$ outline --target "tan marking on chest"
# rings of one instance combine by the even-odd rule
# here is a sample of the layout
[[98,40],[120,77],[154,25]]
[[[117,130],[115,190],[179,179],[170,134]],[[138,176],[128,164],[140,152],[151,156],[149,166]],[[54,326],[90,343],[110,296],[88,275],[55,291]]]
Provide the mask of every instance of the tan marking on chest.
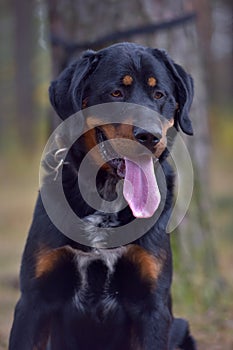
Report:
[[136,245],[130,245],[125,254],[125,257],[135,265],[137,266],[140,272],[141,279],[149,282],[153,282],[157,280],[158,276],[159,276],[163,266],[163,259],[160,259],[154,256],[141,247]]
[[60,248],[49,250],[44,249],[39,252],[37,256],[36,266],[35,271],[35,277],[38,278],[45,274],[52,272],[56,267],[61,260],[62,259],[71,259],[75,256],[75,252],[71,247],[65,246]]

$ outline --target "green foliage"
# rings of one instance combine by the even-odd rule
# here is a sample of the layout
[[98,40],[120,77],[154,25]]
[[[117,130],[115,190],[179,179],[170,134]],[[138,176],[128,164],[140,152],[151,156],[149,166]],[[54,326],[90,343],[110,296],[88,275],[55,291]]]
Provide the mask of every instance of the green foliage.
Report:
[[[222,106],[214,106],[210,109],[209,118],[211,127],[212,145],[215,151],[216,146],[220,149],[221,154],[224,158],[230,155],[232,156],[233,146],[233,104]],[[214,138],[217,137],[217,140]]]
[[[216,304],[219,310],[228,302],[233,307],[230,295],[231,285],[231,281],[224,276],[223,278],[218,270],[215,276],[208,275],[208,271],[203,271],[203,266],[202,266],[204,250],[200,251],[199,254],[192,255],[194,260],[195,269],[189,268],[191,267],[181,265],[179,261],[179,255],[177,252],[179,248],[176,242],[175,236],[172,240],[174,264],[174,274],[172,292],[174,309],[176,313],[185,315],[185,314],[194,312],[201,313],[205,312],[212,308]],[[218,249],[218,258],[221,259],[220,251]]]

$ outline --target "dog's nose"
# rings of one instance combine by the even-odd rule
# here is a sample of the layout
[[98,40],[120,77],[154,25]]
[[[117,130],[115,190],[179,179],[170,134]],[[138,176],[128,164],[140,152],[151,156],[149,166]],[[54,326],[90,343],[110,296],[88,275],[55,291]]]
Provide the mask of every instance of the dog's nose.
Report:
[[150,150],[154,150],[153,149],[159,142],[162,137],[163,136],[159,133],[153,134],[143,129],[138,127],[134,127],[133,133],[135,138],[138,142],[146,147]]

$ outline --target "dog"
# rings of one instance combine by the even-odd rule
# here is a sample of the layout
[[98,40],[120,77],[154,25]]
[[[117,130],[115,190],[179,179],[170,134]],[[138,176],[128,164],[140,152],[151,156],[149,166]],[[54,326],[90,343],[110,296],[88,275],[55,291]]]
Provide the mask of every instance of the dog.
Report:
[[[168,350],[177,349],[196,350],[196,343],[189,330],[188,321],[173,317],[171,300],[172,258],[169,235],[165,232],[172,211],[174,173],[167,160],[169,154],[168,145],[173,136],[171,130],[182,130],[185,134],[192,135],[193,131],[189,113],[193,97],[193,80],[180,65],[176,64],[165,51],[145,47],[131,43],[119,43],[98,51],[89,50],[67,67],[51,85],[49,89],[50,101],[57,114],[66,122],[71,116],[82,112],[86,117],[82,122],[88,126],[63,157],[57,159],[58,167],[51,167],[51,156],[53,160],[67,148],[63,139],[52,154],[47,154],[45,162],[49,168],[57,171],[56,176],[51,172],[48,176],[55,183],[59,172],[66,199],[73,211],[85,225],[81,229],[84,239],[81,243],[65,235],[54,223],[47,211],[42,196],[43,184],[38,197],[32,223],[23,256],[20,276],[21,296],[16,306],[9,346],[9,350],[91,350]],[[81,164],[90,152],[89,169],[97,165],[96,188],[103,199],[115,203],[117,183],[124,178],[122,193],[127,206],[109,213],[93,207],[84,200],[77,179],[81,170]],[[124,228],[130,228],[135,219],[146,229],[143,235],[120,244],[111,243],[104,246],[106,237],[103,233],[109,228],[117,229],[125,240]],[[101,115],[101,108],[109,105],[123,112],[123,121],[107,122]],[[164,175],[165,195],[160,190],[160,184],[155,169],[158,163]],[[158,210],[164,196],[163,206],[157,219],[147,227],[147,222]],[[113,140],[123,142],[126,155],[122,156]],[[55,195],[51,200],[54,212],[61,209]],[[82,183],[87,194],[91,191],[87,176]],[[69,228],[71,221],[61,211],[62,221]],[[95,106],[100,106],[99,112],[95,114]],[[129,190],[129,182],[133,188],[133,195]],[[145,192],[150,198],[149,202],[145,200]],[[153,121],[155,112],[160,117]],[[139,123],[143,120],[148,122],[144,125]]]

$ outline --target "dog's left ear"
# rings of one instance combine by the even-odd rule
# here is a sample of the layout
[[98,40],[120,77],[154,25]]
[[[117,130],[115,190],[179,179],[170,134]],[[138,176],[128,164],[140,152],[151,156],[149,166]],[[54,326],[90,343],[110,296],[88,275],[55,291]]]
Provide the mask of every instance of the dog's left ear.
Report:
[[153,55],[158,58],[162,59],[166,67],[171,73],[174,79],[177,88],[178,108],[176,112],[176,121],[175,125],[178,129],[178,124],[184,133],[189,135],[193,135],[193,130],[191,121],[189,117],[189,113],[190,109],[193,99],[194,92],[193,81],[192,77],[188,74],[185,71],[181,66],[173,62],[173,61],[166,52],[166,51],[155,49],[153,51]]
[[64,119],[79,111],[82,107],[82,100],[86,82],[91,75],[95,69],[98,63],[99,59],[98,55],[93,50],[89,50],[84,53],[82,57],[70,65],[63,71],[61,73],[56,80],[52,81],[52,82],[49,88],[49,93],[50,101],[55,110],[60,117]]

